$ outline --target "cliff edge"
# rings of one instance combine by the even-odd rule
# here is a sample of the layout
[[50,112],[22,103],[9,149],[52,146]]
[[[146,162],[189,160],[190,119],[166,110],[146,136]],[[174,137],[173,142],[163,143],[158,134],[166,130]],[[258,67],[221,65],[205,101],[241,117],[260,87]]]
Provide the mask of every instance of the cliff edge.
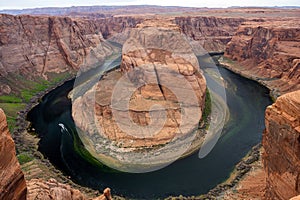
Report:
[[300,90],[283,95],[278,98],[275,103],[267,108],[265,121],[266,125],[266,129],[263,135],[263,146],[265,150],[263,157],[264,168],[267,175],[266,195],[266,199],[278,199],[283,200],[291,198],[294,196],[299,195],[300,191],[300,117]]

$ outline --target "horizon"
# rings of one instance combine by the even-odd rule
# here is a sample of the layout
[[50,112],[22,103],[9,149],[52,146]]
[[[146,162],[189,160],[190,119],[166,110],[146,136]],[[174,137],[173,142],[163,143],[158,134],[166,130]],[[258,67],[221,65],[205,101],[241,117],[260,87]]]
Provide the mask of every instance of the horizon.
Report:
[[224,2],[213,1],[207,2],[201,2],[194,0],[178,1],[174,2],[171,0],[167,0],[162,2],[159,0],[154,0],[149,3],[148,0],[128,0],[124,1],[116,0],[110,0],[112,1],[105,0],[100,2],[95,0],[78,1],[72,0],[66,0],[65,2],[61,2],[58,0],[49,0],[43,1],[33,0],[25,2],[18,0],[11,2],[0,2],[0,10],[15,10],[30,9],[53,8],[62,8],[81,7],[104,6],[162,6],[179,7],[202,8],[219,8],[242,7],[300,7],[300,2],[297,0],[290,0],[286,1],[280,0],[264,0],[259,2],[259,4],[256,0],[252,0],[245,2],[241,2],[238,0],[231,0]]

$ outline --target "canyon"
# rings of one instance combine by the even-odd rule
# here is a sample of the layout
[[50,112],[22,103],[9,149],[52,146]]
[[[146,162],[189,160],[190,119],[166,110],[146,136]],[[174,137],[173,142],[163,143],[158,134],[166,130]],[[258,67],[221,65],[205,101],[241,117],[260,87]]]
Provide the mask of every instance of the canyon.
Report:
[[[160,86],[157,80],[162,75],[153,75],[153,71],[141,70],[139,66],[147,64],[166,65],[188,79],[197,92],[196,96],[202,111],[205,98],[206,85],[201,73],[194,70],[199,67],[194,53],[204,54],[208,52],[224,52],[224,58],[219,62],[232,71],[257,81],[269,88],[273,97],[277,98],[276,102],[266,110],[266,129],[263,135],[263,153],[262,160],[265,172],[261,169],[258,176],[267,181],[262,195],[246,189],[242,198],[247,199],[250,191],[252,196],[261,199],[288,199],[299,194],[299,177],[300,91],[300,38],[299,9],[265,9],[261,8],[245,9],[240,8],[223,10],[197,9],[185,9],[174,8],[174,12],[180,10],[181,14],[156,15],[148,9],[148,14],[143,14],[144,8],[138,8],[134,11],[120,10],[84,13],[75,10],[69,13],[62,12],[57,16],[41,16],[0,14],[0,96],[12,95],[21,97],[23,103],[27,103],[22,93],[23,89],[30,87],[34,83],[53,82],[57,76],[62,76],[62,80],[75,76],[78,70],[86,71],[103,63],[107,57],[120,53],[121,49],[111,44],[117,42],[123,45],[121,69],[116,72],[110,72],[104,79],[105,84],[94,87],[100,100],[105,93],[111,91],[110,84],[124,73],[133,71],[132,77],[139,75],[143,78],[156,80],[155,84],[140,89],[139,93],[135,93],[133,99],[143,99],[142,104],[151,107],[153,101],[159,101],[170,106],[170,116],[176,119],[177,104],[172,93]],[[90,199],[86,195],[66,184],[59,183],[56,179],[45,180],[39,179],[25,180],[16,156],[15,146],[8,130],[4,113],[0,110],[1,178],[0,199],[25,199],[46,198],[61,199]],[[111,109],[105,100],[96,102],[97,120],[105,125],[106,132],[114,133],[103,136],[115,141],[123,140],[117,145],[125,147],[150,147],[167,143],[175,136],[170,133],[179,128],[171,119],[166,130],[145,142],[137,140],[133,145],[129,142],[133,137],[127,137],[123,132],[111,127]],[[132,106],[130,115],[141,125],[149,124],[149,117],[139,111],[141,106],[137,103]],[[78,116],[74,116],[83,130],[87,128],[81,118],[85,115],[79,104],[89,106],[88,98],[78,100],[75,105]],[[154,43],[156,35],[170,34],[176,32],[175,36],[169,37],[164,47]],[[193,48],[198,45],[203,46],[202,50],[192,49],[189,45],[173,46],[168,44],[185,43],[179,34],[185,35]],[[257,174],[247,176],[243,187],[255,183]],[[112,199],[108,188],[98,199]],[[197,116],[194,120],[199,121],[201,116]],[[172,83],[171,78],[165,81]],[[142,38],[148,38],[145,42]]]

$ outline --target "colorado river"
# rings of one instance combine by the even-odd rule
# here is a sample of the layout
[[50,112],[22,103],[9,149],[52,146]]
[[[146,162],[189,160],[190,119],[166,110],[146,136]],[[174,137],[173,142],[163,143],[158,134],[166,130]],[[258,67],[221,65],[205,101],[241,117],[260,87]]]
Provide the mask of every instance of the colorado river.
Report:
[[[101,190],[106,187],[111,187],[113,195],[114,194],[135,199],[154,199],[180,195],[189,196],[202,194],[228,178],[235,165],[249,152],[254,145],[258,144],[261,140],[264,127],[264,113],[265,109],[271,102],[268,89],[255,82],[239,76],[223,68],[218,67],[219,71],[226,86],[225,90],[230,117],[223,129],[222,135],[213,149],[206,157],[199,159],[197,152],[190,156],[177,161],[170,165],[160,170],[148,173],[135,174],[118,172],[112,171],[105,167],[101,168],[94,166],[75,153],[73,142],[73,134],[76,130],[71,115],[71,102],[67,97],[69,93],[73,88],[74,80],[69,81],[45,95],[40,104],[35,107],[28,115],[28,119],[32,122],[32,126],[41,138],[39,146],[39,150],[55,165],[76,182],[81,185]],[[211,74],[211,67],[209,63],[204,62],[205,59],[200,58],[199,61],[207,80],[208,85],[210,86],[219,84],[215,74]]]

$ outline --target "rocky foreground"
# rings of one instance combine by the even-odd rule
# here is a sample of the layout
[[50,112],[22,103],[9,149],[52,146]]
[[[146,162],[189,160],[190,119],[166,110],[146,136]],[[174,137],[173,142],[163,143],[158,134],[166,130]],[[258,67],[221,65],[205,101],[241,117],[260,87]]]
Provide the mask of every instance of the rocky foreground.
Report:
[[[24,199],[33,200],[48,200],[52,199],[59,200],[85,200],[92,199],[87,197],[78,190],[72,188],[68,185],[59,183],[54,179],[45,180],[41,179],[32,179],[26,182],[18,161],[16,155],[15,146],[14,142],[9,133],[6,120],[6,117],[2,109],[0,109],[0,157],[1,161],[0,166],[0,174],[1,178],[0,183],[0,199],[5,199],[26,200]],[[112,199],[109,188],[104,190],[104,194],[94,199],[95,200],[110,200]]]

